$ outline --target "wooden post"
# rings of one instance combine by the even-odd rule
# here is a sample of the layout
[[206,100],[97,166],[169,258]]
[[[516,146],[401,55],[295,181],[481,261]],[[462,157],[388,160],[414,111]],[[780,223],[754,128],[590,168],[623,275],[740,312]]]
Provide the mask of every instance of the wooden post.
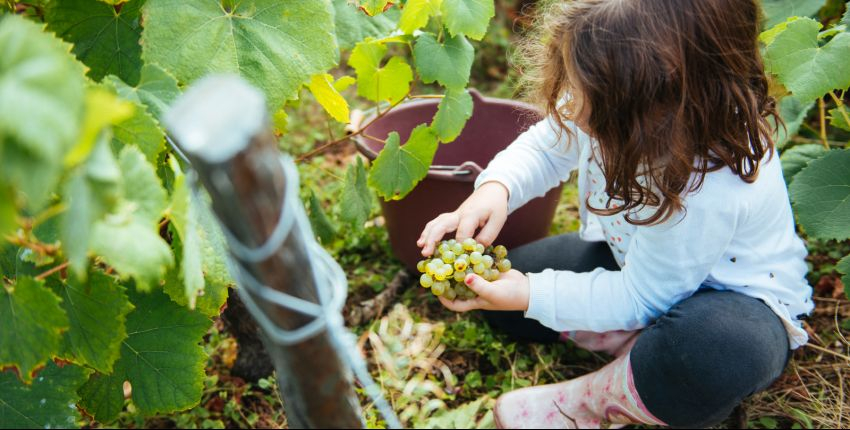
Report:
[[[250,248],[259,247],[267,241],[278,223],[287,192],[287,179],[281,164],[277,140],[271,130],[264,96],[238,77],[211,77],[198,82],[177,101],[165,120],[169,132],[189,161],[212,199],[212,208],[220,221],[236,241]],[[288,347],[266,337],[266,346],[274,361],[289,426],[299,428],[364,428],[360,408],[354,390],[351,372],[334,349],[333,340],[325,330],[317,335]],[[281,247],[268,258],[260,262],[243,261],[244,270],[261,283],[281,292],[316,304],[320,303],[314,276],[317,262],[311,259],[309,250],[314,239],[303,233],[310,228],[295,221]],[[264,299],[252,289],[242,285],[242,294],[247,294],[276,326],[285,330],[295,330],[312,321],[313,317],[274,304]],[[283,207],[285,218],[295,208]]]

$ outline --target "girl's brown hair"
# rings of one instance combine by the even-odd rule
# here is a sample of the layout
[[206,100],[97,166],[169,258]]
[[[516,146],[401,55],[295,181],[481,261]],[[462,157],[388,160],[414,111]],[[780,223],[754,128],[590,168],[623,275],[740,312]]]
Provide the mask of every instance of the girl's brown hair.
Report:
[[[699,190],[707,173],[727,167],[748,184],[757,180],[760,159],[774,151],[773,132],[769,117],[780,123],[774,100],[768,95],[768,84],[758,46],[760,10],[757,0],[576,0],[568,2],[556,1],[541,12],[542,29],[522,52],[534,67],[526,73],[534,102],[542,103],[547,114],[560,120],[561,132],[574,137],[565,120],[583,118],[600,148],[600,164],[607,183],[608,204],[603,208],[587,207],[594,213],[608,215],[650,207],[657,209],[652,216],[637,219],[627,214],[628,222],[638,225],[650,225],[666,221],[683,207],[683,195]],[[584,112],[575,112],[576,98],[564,104],[565,94],[581,95]],[[623,200],[623,205],[611,205],[611,199]]]

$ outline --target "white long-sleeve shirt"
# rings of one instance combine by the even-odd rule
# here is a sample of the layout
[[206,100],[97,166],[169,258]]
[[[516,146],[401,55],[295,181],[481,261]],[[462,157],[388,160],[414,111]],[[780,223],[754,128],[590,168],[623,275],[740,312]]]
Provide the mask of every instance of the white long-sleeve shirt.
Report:
[[807,279],[806,248],[795,232],[794,221],[778,155],[763,160],[757,180],[749,185],[727,168],[706,174],[703,186],[696,192],[686,195],[683,201],[686,210],[657,225],[635,226],[625,221],[624,214],[597,216],[585,208],[585,197],[596,208],[602,208],[609,199],[605,191],[605,179],[593,154],[597,145],[589,136],[573,126],[576,138],[571,145],[548,119],[533,126],[494,159],[476,181],[476,187],[493,180],[502,184],[509,190],[509,211],[514,210],[568,179],[573,171],[578,170],[582,240],[607,242],[621,268],[618,272],[599,269],[585,273],[549,270],[530,274],[530,303],[526,315],[557,331],[584,330],[588,331],[635,330],[646,327],[676,304],[697,292],[702,286],[738,292],[764,301],[782,320],[788,332],[791,349],[805,345],[809,338],[799,322],[814,309]]

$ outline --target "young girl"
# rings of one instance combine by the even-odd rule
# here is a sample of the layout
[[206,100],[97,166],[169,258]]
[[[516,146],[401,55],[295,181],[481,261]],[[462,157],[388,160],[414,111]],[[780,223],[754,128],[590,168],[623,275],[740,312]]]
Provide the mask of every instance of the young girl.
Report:
[[808,342],[800,321],[812,311],[811,290],[806,281],[805,247],[795,233],[794,222],[769,119],[777,116],[758,49],[760,9],[756,0],[578,0],[560,3],[547,12],[536,94],[548,115],[497,156],[476,182],[476,191],[454,212],[440,215],[426,226],[419,241],[424,256],[431,256],[437,241],[454,230],[458,239],[473,237],[487,245],[495,240],[508,214],[578,172],[582,222],[581,234],[552,237],[511,251],[515,268],[493,283],[471,274],[465,281],[480,297],[469,301],[441,301],[453,311],[488,310],[491,323],[513,335],[532,340],[572,339],[581,346],[611,353],[619,358],[600,370],[574,380],[507,393],[498,402],[495,415],[500,426],[511,428],[599,427],[605,424],[650,424],[693,428],[718,424],[746,397],[767,387],[782,373],[792,351]]

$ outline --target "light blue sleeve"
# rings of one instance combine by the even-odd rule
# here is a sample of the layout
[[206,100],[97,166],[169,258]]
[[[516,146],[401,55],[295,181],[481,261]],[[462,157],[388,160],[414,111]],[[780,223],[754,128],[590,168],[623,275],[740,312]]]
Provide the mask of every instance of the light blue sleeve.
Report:
[[525,316],[538,320],[544,325],[558,331],[580,330],[598,332],[617,330],[636,330],[646,327],[677,303],[695,294],[714,266],[723,256],[740,221],[740,211],[736,202],[721,202],[718,197],[711,197],[714,201],[698,198],[690,204],[684,217],[680,214],[661,224],[637,228],[629,246],[621,271],[608,271],[600,268],[588,273],[547,270],[541,273],[530,274],[530,304]]
[[494,181],[502,184],[509,190],[509,211],[515,210],[534,198],[542,196],[552,188],[569,179],[571,172],[577,169],[581,144],[589,143],[589,137],[573,126],[576,138],[571,141],[565,133],[559,133],[554,120],[545,119],[531,127],[492,160],[476,181],[476,188],[484,183]]

